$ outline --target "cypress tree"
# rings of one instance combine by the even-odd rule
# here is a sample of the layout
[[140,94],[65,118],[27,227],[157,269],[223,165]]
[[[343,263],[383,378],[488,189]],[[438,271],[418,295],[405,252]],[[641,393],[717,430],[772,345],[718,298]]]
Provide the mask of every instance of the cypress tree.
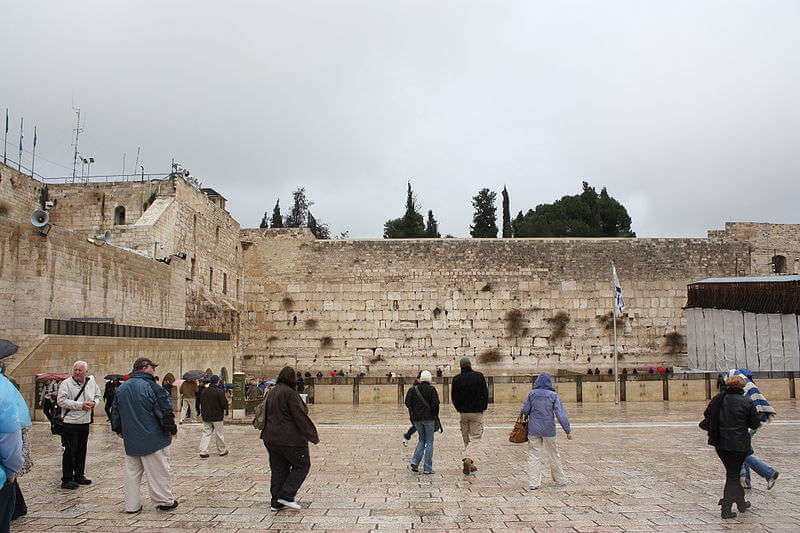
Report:
[[280,228],[284,227],[283,220],[280,209],[279,205],[279,201],[278,199],[274,208],[271,220],[271,228]]
[[265,212],[261,222],[259,228],[267,228],[269,227],[268,218],[268,214],[269,213]]
[[502,238],[511,238],[513,235],[512,225],[510,215],[510,207],[509,196],[506,187],[504,186],[502,193],[503,200],[502,201],[503,216],[502,223]]
[[441,236],[438,230],[438,224],[433,215],[432,210],[428,211],[427,223],[425,231],[425,236],[428,238],[440,238]]
[[407,192],[406,211],[402,218],[388,220],[384,225],[384,238],[423,238],[427,235],[423,217],[417,210],[416,203],[409,181]]
[[472,200],[474,210],[473,223],[470,227],[470,233],[473,238],[496,238],[498,231],[496,223],[496,208],[494,204],[497,194],[483,187]]
[[305,188],[302,187],[293,192],[294,205],[293,205],[290,213],[286,219],[286,227],[291,227],[293,228],[302,227],[306,225],[307,214],[309,203],[306,197]]

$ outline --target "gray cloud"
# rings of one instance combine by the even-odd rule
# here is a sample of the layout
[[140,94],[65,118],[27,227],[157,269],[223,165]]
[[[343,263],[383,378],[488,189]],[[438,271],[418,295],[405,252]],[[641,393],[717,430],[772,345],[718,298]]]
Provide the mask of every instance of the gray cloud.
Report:
[[579,191],[581,179],[607,188],[628,207],[639,236],[697,236],[730,220],[796,222],[799,125],[800,63],[797,32],[800,8],[793,2],[610,2],[372,2],[355,1],[259,2],[16,3],[5,7],[4,81],[0,86],[0,106],[11,108],[10,152],[15,155],[19,115],[25,115],[28,149],[34,123],[39,124],[39,155],[63,166],[40,159],[36,167],[51,177],[71,173],[72,101],[80,105],[87,121],[81,149],[98,158],[92,172],[119,173],[125,151],[129,170],[141,144],[147,171],[166,171],[173,156],[227,197],[232,214],[245,226],[255,226],[279,196],[286,210],[294,187],[306,185],[318,217],[355,237],[380,237],[385,219],[402,215],[406,180],[411,179],[424,209],[433,209],[442,232],[466,237],[471,217],[470,197],[483,186],[498,191],[507,184],[514,212]]

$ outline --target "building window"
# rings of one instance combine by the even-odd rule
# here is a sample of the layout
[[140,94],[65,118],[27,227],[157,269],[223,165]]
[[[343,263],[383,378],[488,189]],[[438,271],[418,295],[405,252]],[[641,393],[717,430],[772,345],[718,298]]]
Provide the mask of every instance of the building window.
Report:
[[209,291],[213,291],[213,272],[214,274],[213,268],[209,268]]
[[216,245],[219,241],[219,234],[220,228],[221,227],[217,226],[215,232]]
[[197,258],[193,257],[191,259],[190,277],[193,278],[195,277],[196,259]]
[[237,277],[236,282],[236,299],[238,300],[240,297],[240,281]]
[[125,225],[125,206],[117,206],[114,211],[114,225]]
[[223,281],[222,290],[223,294],[227,294],[227,274],[225,273],[223,273]]
[[786,257],[782,255],[776,255],[772,257],[771,263],[774,273],[779,274],[787,273]]

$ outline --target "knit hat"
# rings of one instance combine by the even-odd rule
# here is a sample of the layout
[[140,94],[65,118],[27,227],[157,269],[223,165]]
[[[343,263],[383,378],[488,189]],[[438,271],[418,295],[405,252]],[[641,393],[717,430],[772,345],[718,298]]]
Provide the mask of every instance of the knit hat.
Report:
[[423,370],[420,374],[419,380],[420,382],[424,382],[431,383],[432,381],[432,377],[431,373],[427,370]]
[[210,383],[217,383],[220,381],[220,377],[217,375],[212,375],[210,378]]
[[469,357],[465,356],[460,359],[460,367],[462,368],[471,367],[471,361]]

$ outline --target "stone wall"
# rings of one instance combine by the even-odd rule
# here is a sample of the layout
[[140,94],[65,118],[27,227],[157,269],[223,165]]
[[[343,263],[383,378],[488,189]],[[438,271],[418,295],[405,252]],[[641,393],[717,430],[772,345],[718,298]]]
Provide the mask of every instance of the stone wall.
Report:
[[[113,373],[124,374],[131,372],[133,361],[139,357],[147,357],[159,364],[156,374],[161,377],[170,372],[178,378],[187,370],[205,370],[210,367],[213,373],[220,375],[227,374],[229,383],[233,373],[233,343],[228,341],[191,340],[54,335],[45,335],[40,345],[16,368],[14,374],[29,405],[33,405],[34,378],[37,373],[58,372],[70,373],[75,360],[84,360],[90,365],[89,373],[95,376],[103,391],[103,376]],[[101,404],[95,411],[95,415],[102,415],[104,408]]]
[[605,371],[612,364],[610,264],[614,260],[624,289],[628,309],[619,322],[618,340],[622,367],[646,364],[685,364],[685,320],[686,284],[705,277],[745,275],[751,273],[747,243],[707,239],[521,239],[315,240],[307,230],[246,230],[242,232],[244,250],[246,315],[243,330],[243,365],[253,373],[269,375],[288,362],[304,369],[329,371],[334,368],[380,376],[390,371],[411,375],[421,368],[455,370],[460,356],[497,359],[487,366],[492,373],[517,373],[521,370],[566,368],[582,372],[598,366]]
[[31,213],[40,206],[40,200],[43,184],[27,175],[23,174],[0,162],[0,216],[21,223],[28,223]]
[[770,275],[776,273],[773,263],[773,256],[782,256],[785,261],[785,267],[783,273],[796,274],[800,273],[800,224],[772,224],[752,222],[727,222],[724,230],[708,231],[709,239],[722,241],[748,243],[753,275]]

